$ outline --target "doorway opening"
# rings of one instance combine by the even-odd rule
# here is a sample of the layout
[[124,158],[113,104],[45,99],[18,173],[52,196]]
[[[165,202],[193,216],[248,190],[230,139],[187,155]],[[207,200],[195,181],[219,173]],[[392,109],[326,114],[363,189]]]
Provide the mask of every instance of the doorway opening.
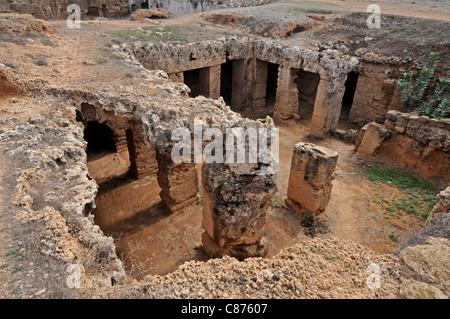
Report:
[[200,69],[195,69],[191,70],[185,71],[183,73],[184,79],[184,83],[192,90],[189,94],[189,96],[194,98],[200,95],[201,95],[202,89],[200,81]]
[[278,74],[279,66],[278,64],[270,63],[269,61],[268,66],[267,72],[266,93],[266,108],[274,108],[276,100],[277,87],[278,83]]
[[356,89],[359,75],[358,73],[352,71],[348,74],[347,79],[345,83],[345,89],[342,101],[342,104],[340,116],[340,121],[346,121],[348,120],[351,109],[353,102]]
[[222,96],[224,100],[227,105],[231,105],[232,95],[232,87],[233,65],[233,61],[229,60],[225,60],[227,61],[221,65],[221,77],[220,88],[220,96]]

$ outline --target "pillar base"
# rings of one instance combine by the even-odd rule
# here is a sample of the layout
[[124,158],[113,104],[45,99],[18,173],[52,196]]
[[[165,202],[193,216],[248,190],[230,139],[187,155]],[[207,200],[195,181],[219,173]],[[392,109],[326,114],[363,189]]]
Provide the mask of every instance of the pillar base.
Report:
[[172,214],[174,213],[183,211],[188,208],[193,206],[198,202],[198,198],[196,197],[192,197],[182,202],[176,203],[169,199],[165,198],[163,199],[162,204],[163,206],[169,210]]
[[202,235],[202,239],[203,249],[210,257],[214,258],[218,258],[222,257],[226,255],[237,258],[239,260],[243,260],[249,257],[263,257],[267,254],[268,248],[268,242],[267,238],[263,236],[259,241],[253,244],[240,244],[234,245],[230,243],[226,243],[223,247],[220,247],[205,231]]

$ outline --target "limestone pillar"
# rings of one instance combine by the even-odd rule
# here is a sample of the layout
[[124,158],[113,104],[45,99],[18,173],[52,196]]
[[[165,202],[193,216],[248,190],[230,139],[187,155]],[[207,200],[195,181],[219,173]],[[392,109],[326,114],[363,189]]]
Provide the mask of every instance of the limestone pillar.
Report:
[[276,99],[274,114],[274,118],[279,118],[283,120],[290,118],[298,108],[298,90],[295,81],[298,73],[298,69],[294,69],[287,66],[280,65],[278,75]]
[[203,218],[202,225],[205,231],[202,236],[203,249],[212,257],[219,257],[225,255],[230,255],[241,260],[248,257],[264,256],[267,251],[267,244],[264,235],[264,228],[266,221],[266,214],[271,204],[272,198],[276,190],[276,174],[261,175],[254,173],[254,169],[240,169],[231,165],[216,163],[209,164],[204,163],[202,169]]
[[342,100],[345,89],[345,84],[346,76],[342,78],[336,79],[320,79],[317,91],[312,119],[312,125],[310,134],[317,137],[324,137],[326,133],[332,131],[338,124],[342,104]]
[[128,151],[127,141],[126,130],[124,129],[115,129],[114,132],[114,142],[117,153],[121,153],[127,151]]
[[232,93],[231,104],[230,106],[233,111],[238,111],[245,110],[247,105],[248,97],[248,66],[246,60],[235,60],[233,62],[232,85]]
[[252,90],[251,101],[251,109],[253,110],[264,109],[266,105],[266,90],[267,86],[268,66],[268,62],[259,60],[256,60],[254,67],[254,78]]
[[322,213],[325,209],[329,201],[332,187],[332,181],[334,178],[334,173],[338,158],[338,153],[323,147],[318,146],[310,143],[299,143],[294,146],[287,192],[288,201],[293,202],[296,207],[302,212],[308,210],[316,215]]
[[159,185],[161,188],[160,196],[164,204],[170,211],[172,213],[183,210],[197,202],[197,197],[199,186],[198,181],[197,170],[194,163],[190,164],[183,163],[177,164],[172,161],[170,153],[161,152],[157,150],[156,155],[158,163],[158,172],[157,177]]
[[213,66],[200,69],[200,79],[202,95],[209,98],[216,99],[220,98],[220,81],[221,65],[216,65],[218,66]]
[[126,136],[128,148],[130,163],[130,169],[132,174],[137,178],[141,178],[147,175],[152,174],[156,172],[158,168],[158,164],[156,160],[156,153],[154,148],[152,144],[148,141],[147,136],[143,132],[143,128],[139,125],[135,125],[126,131]]

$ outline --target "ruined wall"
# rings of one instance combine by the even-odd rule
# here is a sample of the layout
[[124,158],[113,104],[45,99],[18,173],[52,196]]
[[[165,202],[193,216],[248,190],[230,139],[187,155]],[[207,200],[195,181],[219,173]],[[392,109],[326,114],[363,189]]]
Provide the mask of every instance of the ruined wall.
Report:
[[398,76],[393,76],[393,73],[398,75],[399,71],[392,72],[398,70],[398,66],[361,61],[359,68],[359,76],[353,102],[349,116],[349,121],[356,123],[367,123],[381,118],[390,110],[396,110],[403,111],[402,103],[398,95],[398,87],[397,89]]
[[217,9],[233,7],[241,7],[254,6],[267,4],[275,1],[273,0],[203,0],[136,0],[135,2],[142,4],[148,2],[148,6],[150,9],[155,8],[163,8],[169,11],[170,14],[175,15],[181,15],[210,10]]
[[416,173],[425,179],[433,181],[444,186],[448,185],[450,178],[450,119],[431,119],[425,116],[421,116],[395,111],[389,111],[386,115],[386,120],[384,124],[370,123],[363,128],[360,132],[356,146],[357,154],[362,157],[372,157],[384,161],[388,164]]
[[0,7],[4,10],[20,13],[26,13],[31,14],[37,18],[50,20],[57,19],[65,19],[68,17],[67,8],[70,4],[76,4],[80,6],[82,19],[91,19],[97,17],[120,18],[130,13],[129,8],[128,0],[47,0],[15,0],[13,1],[4,1],[3,6]]
[[65,12],[70,4],[77,4],[81,7],[82,19],[99,17],[116,18],[123,17],[138,9],[165,8],[171,15],[181,15],[215,9],[231,7],[251,6],[267,4],[275,0],[236,0],[223,0],[221,1],[213,0],[116,0],[19,0],[0,0],[0,10],[10,11],[20,13],[27,13],[42,19],[64,19],[69,15]]
[[267,74],[264,63],[269,62],[278,65],[276,100],[274,113],[274,117],[284,120],[289,118],[298,112],[298,87],[296,80],[300,69],[315,74],[319,79],[315,94],[314,111],[312,115],[312,121],[313,127],[311,132],[315,135],[322,136],[336,127],[339,119],[347,74],[357,67],[358,60],[334,50],[324,50],[320,52],[312,48],[302,48],[287,45],[274,41],[263,41],[246,38],[228,38],[215,41],[204,41],[185,44],[155,43],[122,45],[122,50],[130,53],[149,70],[161,69],[174,79],[179,79],[178,75],[181,71],[219,66],[227,60],[233,61],[233,89],[231,106],[233,110],[246,111],[265,106],[265,83],[258,82],[261,76]]

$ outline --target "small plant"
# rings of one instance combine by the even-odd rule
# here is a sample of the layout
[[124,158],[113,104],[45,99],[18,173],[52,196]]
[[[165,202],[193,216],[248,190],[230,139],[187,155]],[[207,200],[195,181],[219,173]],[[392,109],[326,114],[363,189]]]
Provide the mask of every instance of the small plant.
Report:
[[280,202],[281,202],[281,199],[279,194],[277,193],[273,196],[272,201],[271,207],[274,208],[281,208],[282,206]]
[[384,198],[378,198],[377,202],[388,212],[391,217],[393,212],[400,216],[401,214],[405,213],[409,215],[414,215],[424,220],[426,219],[434,206],[437,202],[436,196],[440,190],[433,185],[423,181],[419,178],[398,170],[376,166],[364,169],[369,180],[384,183],[397,188],[402,191],[402,195],[386,201]]
[[388,236],[392,241],[397,243],[398,241],[398,240],[397,236],[393,233],[392,233]]
[[448,78],[439,78],[432,93],[427,96],[425,94],[429,85],[430,80],[435,72],[436,62],[441,52],[431,52],[426,66],[421,71],[416,79],[412,72],[406,72],[403,79],[398,81],[399,94],[404,106],[405,110],[409,112],[416,110],[418,110],[419,114],[428,116],[434,118],[444,118],[450,116],[450,100],[441,96],[447,86],[448,82]]

